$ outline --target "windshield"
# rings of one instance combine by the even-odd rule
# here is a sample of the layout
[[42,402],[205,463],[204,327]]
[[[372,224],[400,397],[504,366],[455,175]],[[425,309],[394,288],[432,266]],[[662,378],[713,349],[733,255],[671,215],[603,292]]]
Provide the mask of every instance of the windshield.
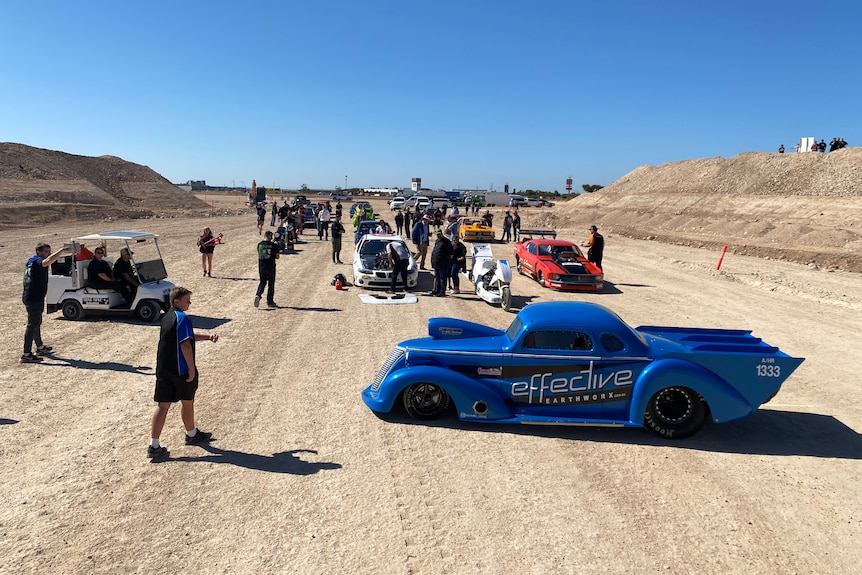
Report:
[[510,341],[515,341],[523,325],[520,319],[516,316],[513,320],[509,327],[506,331],[506,335],[507,335]]
[[382,240],[371,240],[364,242],[360,250],[360,254],[364,255],[377,254],[383,253],[385,250],[387,242]]

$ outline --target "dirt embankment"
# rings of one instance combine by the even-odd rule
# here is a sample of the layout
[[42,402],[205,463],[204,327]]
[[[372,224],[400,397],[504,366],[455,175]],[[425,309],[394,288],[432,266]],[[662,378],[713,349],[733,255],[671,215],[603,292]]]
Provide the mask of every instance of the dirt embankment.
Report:
[[605,233],[695,247],[720,247],[727,244],[733,253],[811,264],[819,268],[862,272],[862,148],[847,148],[826,154],[813,153],[793,154],[746,153],[728,159],[716,158],[669,163],[659,166],[643,165],[600,191],[579,196],[546,215],[542,223],[554,227],[587,226],[594,223]]
[[202,213],[207,208],[199,199],[181,190],[150,168],[111,156],[87,157],[11,143],[0,143],[0,228],[25,226],[62,221],[158,217],[169,217]]

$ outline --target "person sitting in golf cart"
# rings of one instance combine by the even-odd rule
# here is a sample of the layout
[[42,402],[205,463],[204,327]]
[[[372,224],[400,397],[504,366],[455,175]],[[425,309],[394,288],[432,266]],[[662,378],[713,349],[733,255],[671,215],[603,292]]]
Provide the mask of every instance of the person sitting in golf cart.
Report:
[[125,300],[129,303],[134,301],[137,289],[141,283],[138,278],[131,261],[132,252],[127,248],[122,248],[120,252],[120,258],[114,263],[112,275],[115,279],[117,283],[115,287],[121,294]]
[[90,263],[87,270],[88,274],[87,283],[88,286],[97,288],[114,289],[116,282],[113,276],[111,268],[108,262],[104,261],[105,253],[105,248],[101,246],[94,251],[94,258]]

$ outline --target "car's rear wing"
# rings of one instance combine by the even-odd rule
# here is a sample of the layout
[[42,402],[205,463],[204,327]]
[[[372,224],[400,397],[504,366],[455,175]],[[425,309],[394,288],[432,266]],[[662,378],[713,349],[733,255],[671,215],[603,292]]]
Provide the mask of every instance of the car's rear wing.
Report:
[[534,235],[542,238],[549,237],[556,239],[557,232],[555,230],[541,229],[520,229],[518,233],[520,239],[524,239],[524,236],[530,236],[525,239],[532,239]]
[[640,326],[635,330],[644,334],[670,340],[685,347],[687,351],[677,354],[670,353],[665,357],[675,357],[701,366],[715,373],[737,388],[747,388],[746,397],[753,398],[762,404],[775,394],[781,385],[805,359],[792,357],[778,348],[752,335],[750,330],[689,328],[680,327]]

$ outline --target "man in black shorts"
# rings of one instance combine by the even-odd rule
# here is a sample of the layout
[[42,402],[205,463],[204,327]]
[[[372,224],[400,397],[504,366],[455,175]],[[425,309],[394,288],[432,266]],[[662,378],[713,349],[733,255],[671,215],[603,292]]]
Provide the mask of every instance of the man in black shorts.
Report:
[[153,414],[151,424],[151,440],[146,454],[150,459],[168,455],[168,449],[161,445],[159,440],[171,403],[181,402],[181,417],[186,430],[185,441],[186,445],[194,445],[211,441],[212,433],[201,431],[196,427],[194,409],[195,394],[198,386],[199,377],[195,360],[195,341],[209,341],[216,343],[220,337],[216,334],[207,335],[194,333],[189,316],[185,313],[191,304],[191,291],[182,287],[174,287],[169,295],[172,306],[162,319],[157,355],[154,399],[158,404]]

